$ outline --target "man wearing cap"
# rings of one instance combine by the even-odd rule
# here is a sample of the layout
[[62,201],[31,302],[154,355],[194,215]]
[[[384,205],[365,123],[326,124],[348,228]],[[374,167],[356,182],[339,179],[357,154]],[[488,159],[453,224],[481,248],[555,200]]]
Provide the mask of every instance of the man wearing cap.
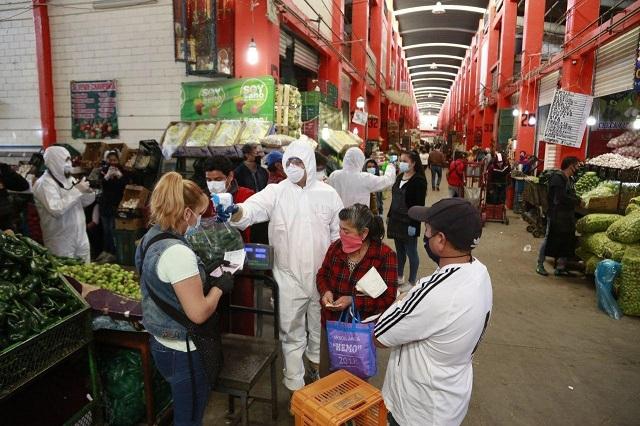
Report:
[[492,292],[491,281],[486,267],[470,253],[479,243],[482,230],[480,215],[472,205],[461,198],[448,198],[440,201],[429,208],[417,206],[408,209],[411,218],[425,223],[424,245],[428,255],[439,266],[433,274],[420,280],[416,286],[381,315],[375,328],[375,339],[378,346],[392,348],[383,388],[383,396],[389,412],[390,426],[455,425],[461,424],[467,412],[473,383],[472,357],[488,325],[492,307]]
[[276,184],[286,179],[286,175],[282,163],[283,154],[278,151],[273,151],[267,155],[266,160],[267,166],[269,173],[268,184]]

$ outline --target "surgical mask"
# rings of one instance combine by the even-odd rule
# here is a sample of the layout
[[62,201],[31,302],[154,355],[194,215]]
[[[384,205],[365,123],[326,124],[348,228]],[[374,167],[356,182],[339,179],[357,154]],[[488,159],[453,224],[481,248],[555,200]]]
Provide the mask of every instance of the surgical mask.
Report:
[[305,170],[297,166],[293,165],[290,165],[286,167],[286,174],[288,178],[292,183],[296,184],[300,182],[303,178],[304,176]]
[[196,223],[194,226],[188,225],[187,229],[185,233],[185,237],[189,237],[194,235],[197,231],[200,226],[201,222],[201,215],[198,215],[197,218]]
[[374,168],[367,168],[367,172],[374,175],[376,174],[376,169]]
[[429,242],[430,237],[424,236],[424,246],[427,254],[430,259],[438,265],[439,265],[440,261],[440,256],[436,255],[432,250],[430,247]]
[[208,189],[211,194],[222,193],[226,191],[226,181],[207,181],[207,185]]
[[405,162],[400,162],[399,165],[399,169],[401,173],[406,173],[408,170],[409,172],[409,163]]
[[66,161],[63,167],[63,172],[65,177],[70,177],[72,173],[72,165],[70,161]]
[[264,158],[260,155],[256,155],[258,156],[255,156],[255,163],[259,165],[263,164],[262,163],[262,159]]
[[316,180],[323,181],[325,177],[326,179],[326,170],[322,169],[324,170],[317,171],[316,177],[318,179]]
[[362,238],[357,235],[349,235],[340,230],[340,237],[342,245],[342,251],[348,254],[358,251],[362,247],[363,243]]

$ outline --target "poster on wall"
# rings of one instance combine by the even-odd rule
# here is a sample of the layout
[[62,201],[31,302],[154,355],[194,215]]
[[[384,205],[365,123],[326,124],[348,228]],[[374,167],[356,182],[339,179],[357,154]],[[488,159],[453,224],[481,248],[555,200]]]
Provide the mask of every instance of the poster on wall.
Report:
[[363,111],[356,110],[353,115],[352,122],[359,125],[364,126],[366,126],[368,122],[368,113],[367,113]]
[[94,139],[115,138],[119,137],[116,100],[116,80],[103,80],[99,81],[71,81],[71,105],[72,139]]
[[182,83],[181,104],[181,120],[186,121],[224,119],[259,119],[269,121],[274,121],[274,99],[275,81],[273,77],[265,77],[233,80],[229,79],[217,81]]
[[586,120],[590,112],[593,100],[593,96],[556,89],[547,120],[543,139],[545,142],[577,148],[581,146],[586,125]]

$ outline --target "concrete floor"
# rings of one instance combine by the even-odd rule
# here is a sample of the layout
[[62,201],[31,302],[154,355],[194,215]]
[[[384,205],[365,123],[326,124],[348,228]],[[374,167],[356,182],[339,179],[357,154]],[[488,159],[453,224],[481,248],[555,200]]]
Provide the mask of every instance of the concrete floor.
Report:
[[[541,239],[535,239],[525,231],[525,222],[512,214],[510,226],[489,222],[484,229],[480,246],[473,254],[489,268],[493,284],[494,304],[492,320],[485,337],[474,359],[474,387],[468,414],[463,424],[467,426],[486,425],[640,425],[640,318],[626,317],[619,321],[611,319],[597,309],[592,280],[581,277],[571,279],[539,276],[533,271]],[[279,390],[279,421],[271,421],[269,405],[255,404],[250,411],[251,425],[294,425],[293,419],[287,413],[287,393],[281,384]],[[226,396],[214,393],[207,410],[205,425],[225,425]],[[369,382],[381,388],[388,358],[388,350],[378,351],[379,374]],[[425,250],[419,247],[421,260],[419,277],[433,272],[435,266],[426,256]],[[439,192],[429,193],[427,205],[447,195],[446,186]],[[258,386],[258,393],[268,395],[268,374]],[[526,245],[531,245],[532,251],[524,251]]]

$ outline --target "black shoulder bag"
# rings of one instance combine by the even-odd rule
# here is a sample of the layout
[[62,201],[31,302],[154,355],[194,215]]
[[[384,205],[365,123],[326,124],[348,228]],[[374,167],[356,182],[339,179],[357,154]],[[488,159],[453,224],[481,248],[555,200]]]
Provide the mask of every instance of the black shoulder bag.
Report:
[[[161,310],[175,321],[187,329],[186,342],[192,386],[193,401],[192,418],[195,413],[195,379],[193,367],[192,356],[189,340],[193,341],[201,358],[210,387],[212,388],[216,385],[223,363],[222,345],[219,316],[217,311],[206,321],[202,324],[197,324],[191,321],[186,315],[158,296],[149,285],[145,284],[150,296],[154,302]],[[141,271],[148,248],[158,241],[166,239],[177,239],[174,235],[167,233],[160,233],[151,239],[143,249],[140,266]],[[202,284],[205,297],[213,286],[208,281]],[[224,276],[220,279],[233,279]]]

